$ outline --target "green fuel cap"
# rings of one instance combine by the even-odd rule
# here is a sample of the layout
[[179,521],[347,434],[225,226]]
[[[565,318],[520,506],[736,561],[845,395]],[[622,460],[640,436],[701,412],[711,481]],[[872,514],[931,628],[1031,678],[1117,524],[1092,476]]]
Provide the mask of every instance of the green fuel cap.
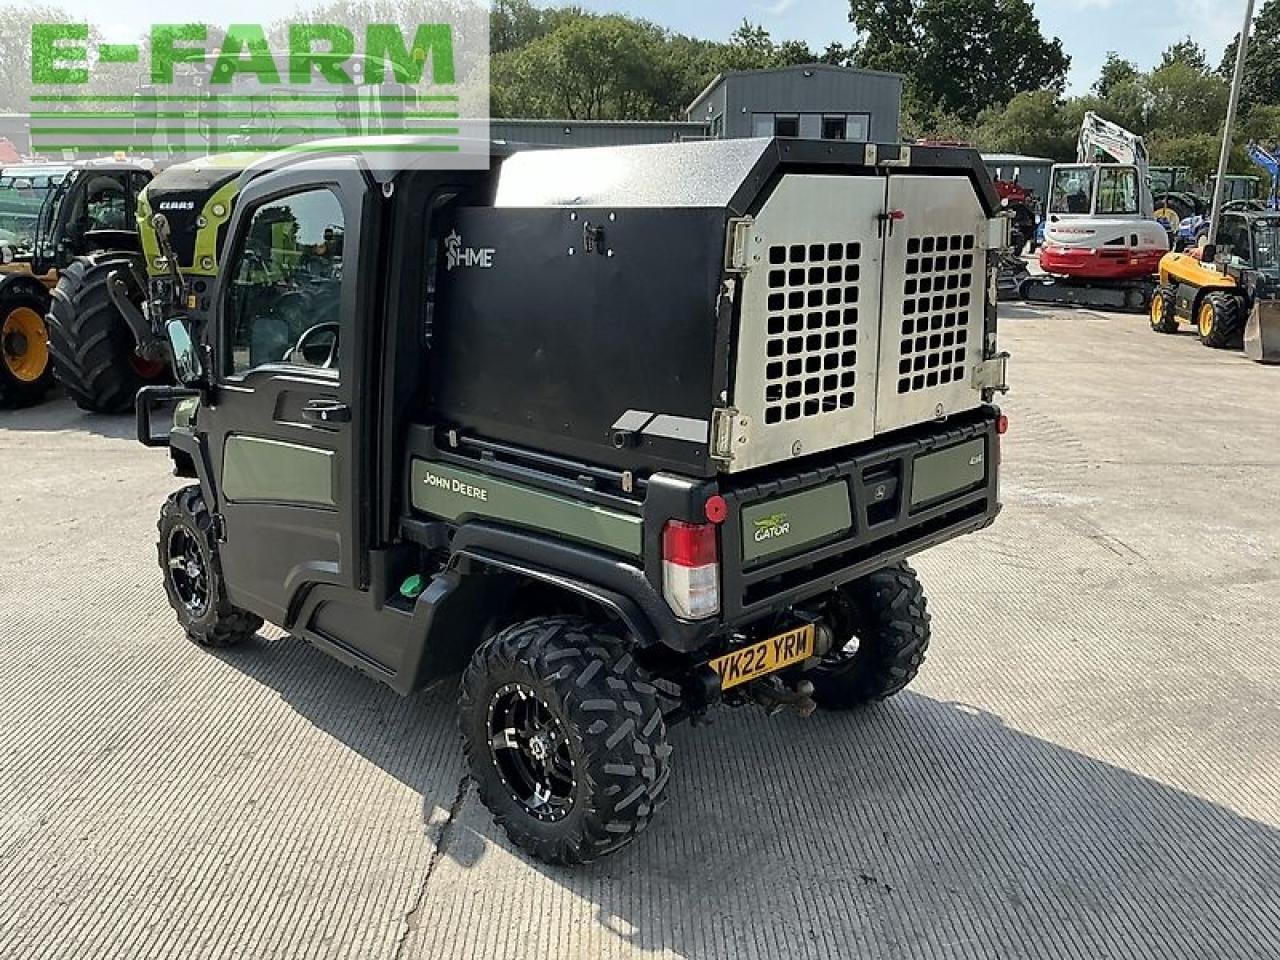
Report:
[[405,579],[402,583],[399,590],[400,595],[407,599],[414,599],[418,598],[425,588],[425,580],[421,574],[413,574]]

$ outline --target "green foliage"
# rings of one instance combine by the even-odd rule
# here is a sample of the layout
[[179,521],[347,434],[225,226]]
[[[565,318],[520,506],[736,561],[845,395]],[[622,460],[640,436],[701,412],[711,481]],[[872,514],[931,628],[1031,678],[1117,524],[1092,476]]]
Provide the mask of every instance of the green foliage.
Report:
[[1044,88],[1061,91],[1070,62],[1059,40],[1045,39],[1029,0],[851,0],[850,20],[861,39],[855,59],[857,65],[903,72],[918,99],[935,103],[943,112],[971,121],[985,108],[1009,101],[1019,91]]
[[[491,73],[492,114],[496,117],[595,119],[679,119],[690,102],[718,73],[730,70],[772,68],[820,60],[803,41],[775,42],[766,29],[745,20],[725,44],[678,35],[646,21],[620,15],[596,15],[577,8],[536,8],[526,0],[501,0],[494,9]],[[825,54],[833,58],[847,58],[845,50],[834,43]]]
[[1121,57],[1115,51],[1109,51],[1105,62],[1101,70],[1099,78],[1093,86],[1093,92],[1100,98],[1107,98],[1117,85],[1134,81],[1139,77],[1139,71],[1135,64]]

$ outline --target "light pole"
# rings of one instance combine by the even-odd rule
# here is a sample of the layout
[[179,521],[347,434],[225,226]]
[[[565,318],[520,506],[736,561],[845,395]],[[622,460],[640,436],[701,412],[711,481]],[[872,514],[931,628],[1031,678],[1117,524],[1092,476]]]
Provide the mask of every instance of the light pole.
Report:
[[1255,0],[1246,0],[1245,18],[1239,41],[1236,61],[1229,99],[1218,168],[1213,194],[1207,248],[1204,255],[1211,263],[1216,253],[1216,241],[1221,213],[1225,181],[1233,140],[1234,126],[1247,57]]

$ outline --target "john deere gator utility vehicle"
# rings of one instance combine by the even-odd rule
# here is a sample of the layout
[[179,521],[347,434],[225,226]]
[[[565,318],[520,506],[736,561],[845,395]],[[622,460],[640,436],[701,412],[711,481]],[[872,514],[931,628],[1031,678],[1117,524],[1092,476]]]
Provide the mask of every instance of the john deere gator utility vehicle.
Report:
[[[719,704],[851,709],[898,693],[917,675],[931,637],[924,591],[906,557],[987,525],[997,516],[1000,412],[991,402],[1005,387],[1006,355],[998,352],[994,285],[1009,226],[979,156],[971,150],[788,140],[746,140],[509,154],[495,144],[490,170],[375,169],[355,141],[334,141],[247,168],[239,177],[202,325],[174,315],[165,323],[180,387],[149,387],[138,394],[139,439],[167,447],[193,481],[160,509],[158,548],[163,584],[182,628],[199,645],[225,647],[250,640],[266,619],[406,695],[449,672],[462,671],[459,709],[467,760],[481,798],[515,843],[549,863],[585,862],[620,848],[647,826],[668,793],[672,754],[667,727]],[[378,149],[413,150],[420,140],[377,138]]]
[[1203,344],[1217,348],[1244,347],[1246,354],[1258,362],[1280,363],[1280,211],[1227,211],[1222,216],[1215,245],[1186,253],[1170,253],[1160,262],[1160,284],[1151,304],[1151,323],[1155,332],[1176,333],[1180,321],[1194,324]]
[[134,214],[138,195],[154,173],[147,161],[110,158],[64,164],[30,164],[5,168],[0,177],[0,318],[4,362],[0,364],[0,404],[13,407],[39,401],[57,377],[81,406],[97,410],[128,408],[138,387],[167,376],[163,350],[151,358],[135,354],[133,340],[107,290],[107,276],[123,262],[138,261],[140,245]]

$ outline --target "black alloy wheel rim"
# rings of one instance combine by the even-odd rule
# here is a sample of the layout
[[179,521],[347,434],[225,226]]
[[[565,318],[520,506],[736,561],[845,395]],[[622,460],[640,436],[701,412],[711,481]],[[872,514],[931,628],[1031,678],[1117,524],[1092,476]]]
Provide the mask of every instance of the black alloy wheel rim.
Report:
[[179,526],[170,531],[167,546],[167,559],[168,573],[178,598],[192,618],[201,618],[207,610],[209,602],[209,583],[205,560],[195,536],[186,528]]
[[553,822],[563,819],[572,810],[577,783],[574,761],[567,732],[548,704],[523,683],[509,683],[497,690],[491,699],[488,712],[487,729],[491,757],[502,781],[515,801],[530,815],[541,821]]

